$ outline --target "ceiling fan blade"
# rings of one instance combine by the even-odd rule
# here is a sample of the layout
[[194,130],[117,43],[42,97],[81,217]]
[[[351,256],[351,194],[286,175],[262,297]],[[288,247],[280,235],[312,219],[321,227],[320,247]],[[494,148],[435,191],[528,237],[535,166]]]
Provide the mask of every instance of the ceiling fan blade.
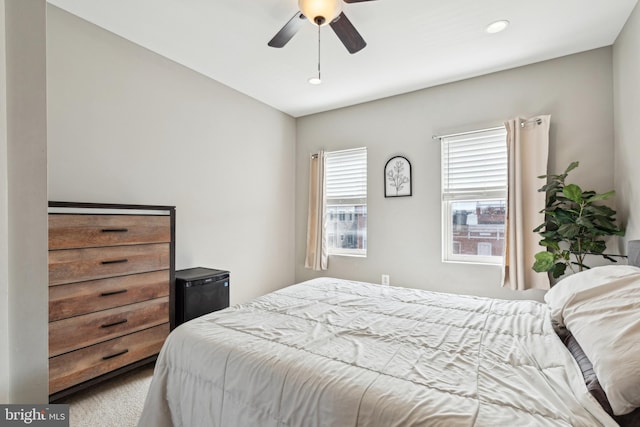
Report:
[[330,23],[331,27],[347,49],[352,54],[358,52],[366,46],[366,42],[364,40],[342,11],[339,16]]
[[285,46],[297,32],[303,23],[306,18],[301,12],[297,12],[283,27],[267,44],[272,47],[281,48]]
[[372,0],[344,0],[345,3],[355,3],[369,1],[374,1]]

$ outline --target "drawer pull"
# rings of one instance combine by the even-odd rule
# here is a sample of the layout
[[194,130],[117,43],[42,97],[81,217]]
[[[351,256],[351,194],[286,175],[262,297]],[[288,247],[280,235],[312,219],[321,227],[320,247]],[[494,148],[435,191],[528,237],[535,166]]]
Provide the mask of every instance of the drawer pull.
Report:
[[101,264],[104,265],[120,263],[124,263],[128,262],[128,259],[117,259],[119,260],[114,260],[102,261]]
[[122,324],[126,323],[129,320],[125,319],[124,319],[108,324],[101,325],[102,328],[106,328],[111,327]]
[[102,229],[101,231],[104,233],[115,233],[124,232],[128,232],[128,229],[126,228],[114,228],[112,229]]
[[111,355],[102,357],[103,360],[106,360],[120,356],[124,354],[128,353],[128,349],[126,349],[122,351]]
[[108,296],[125,293],[127,292],[127,289],[121,289],[123,290],[119,290],[110,292],[105,292],[100,294],[100,296],[105,297],[103,296]]

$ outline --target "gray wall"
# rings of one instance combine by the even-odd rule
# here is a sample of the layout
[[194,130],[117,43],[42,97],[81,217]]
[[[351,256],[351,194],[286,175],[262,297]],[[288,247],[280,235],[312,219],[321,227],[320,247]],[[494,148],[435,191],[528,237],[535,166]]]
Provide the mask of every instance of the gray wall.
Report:
[[176,264],[178,269],[200,266],[231,270],[231,303],[239,303],[292,283],[294,279],[294,214],[295,120],[291,117],[91,24],[53,6],[48,6],[48,32],[49,200],[170,205],[176,205]]
[[0,0],[0,260],[0,403],[47,403],[48,365],[48,335],[46,326],[48,319],[47,268],[46,95],[45,17],[46,5],[44,0]]
[[615,136],[615,183],[620,217],[627,223],[625,240],[640,239],[640,220],[636,211],[640,208],[640,170],[638,163],[640,156],[640,81],[638,77],[640,73],[640,5],[637,5],[615,43],[613,51],[614,87]]
[[[582,164],[571,176],[585,188],[607,191],[613,188],[612,48],[608,47],[532,65],[298,119],[297,142],[296,231],[296,281],[321,275],[336,276],[379,283],[381,273],[390,274],[392,284],[445,291],[504,297],[522,297],[499,287],[500,270],[497,266],[441,263],[440,143],[432,140],[432,135],[496,126],[512,117],[551,114],[549,171],[560,172],[572,161],[577,160]],[[330,257],[328,271],[319,273],[304,269],[309,155],[319,149],[333,150],[368,146],[368,258]],[[383,193],[383,168],[387,159],[398,154],[406,156],[413,165],[413,197],[385,199]]]

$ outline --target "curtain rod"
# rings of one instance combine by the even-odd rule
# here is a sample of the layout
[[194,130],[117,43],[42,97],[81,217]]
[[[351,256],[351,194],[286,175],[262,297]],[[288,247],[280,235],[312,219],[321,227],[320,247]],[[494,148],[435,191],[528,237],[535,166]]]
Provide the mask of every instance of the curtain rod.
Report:
[[[359,147],[355,148],[330,151],[331,154],[341,154],[350,152],[354,151],[359,151],[367,148],[365,147]],[[311,156],[312,159],[316,158],[318,155],[318,153],[312,153]]]
[[460,136],[465,135],[477,133],[481,132],[505,129],[504,125],[499,127],[495,127],[464,132],[451,134],[441,135],[433,135],[432,138],[433,140],[437,140],[448,137]]
[[526,124],[533,123],[534,123],[537,125],[538,125],[542,124],[542,119],[538,118],[534,118],[536,119],[523,120],[520,124],[521,127],[524,128]]
[[[433,140],[437,140],[448,137],[460,136],[465,135],[482,132],[497,130],[504,129],[504,126],[498,126],[500,127],[495,127],[477,130],[465,132],[451,134],[441,135],[433,135],[432,138]],[[536,119],[522,120],[520,123],[520,127],[524,128],[526,124],[533,123],[537,125],[542,124],[542,119],[538,118],[534,118]]]

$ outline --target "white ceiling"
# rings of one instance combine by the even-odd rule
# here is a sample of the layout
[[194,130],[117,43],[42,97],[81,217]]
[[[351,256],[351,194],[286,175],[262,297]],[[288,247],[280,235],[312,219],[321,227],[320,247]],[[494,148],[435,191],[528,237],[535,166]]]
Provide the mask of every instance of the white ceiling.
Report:
[[[317,72],[317,29],[308,22],[283,49],[269,48],[267,43],[298,9],[297,0],[47,0],[52,4],[295,117],[342,107],[613,44],[638,0],[379,0],[344,5],[343,10],[368,44],[362,51],[350,56],[329,26],[322,27],[322,84],[314,87],[306,81]],[[492,35],[483,32],[488,23],[505,18],[512,23],[504,32]]]

